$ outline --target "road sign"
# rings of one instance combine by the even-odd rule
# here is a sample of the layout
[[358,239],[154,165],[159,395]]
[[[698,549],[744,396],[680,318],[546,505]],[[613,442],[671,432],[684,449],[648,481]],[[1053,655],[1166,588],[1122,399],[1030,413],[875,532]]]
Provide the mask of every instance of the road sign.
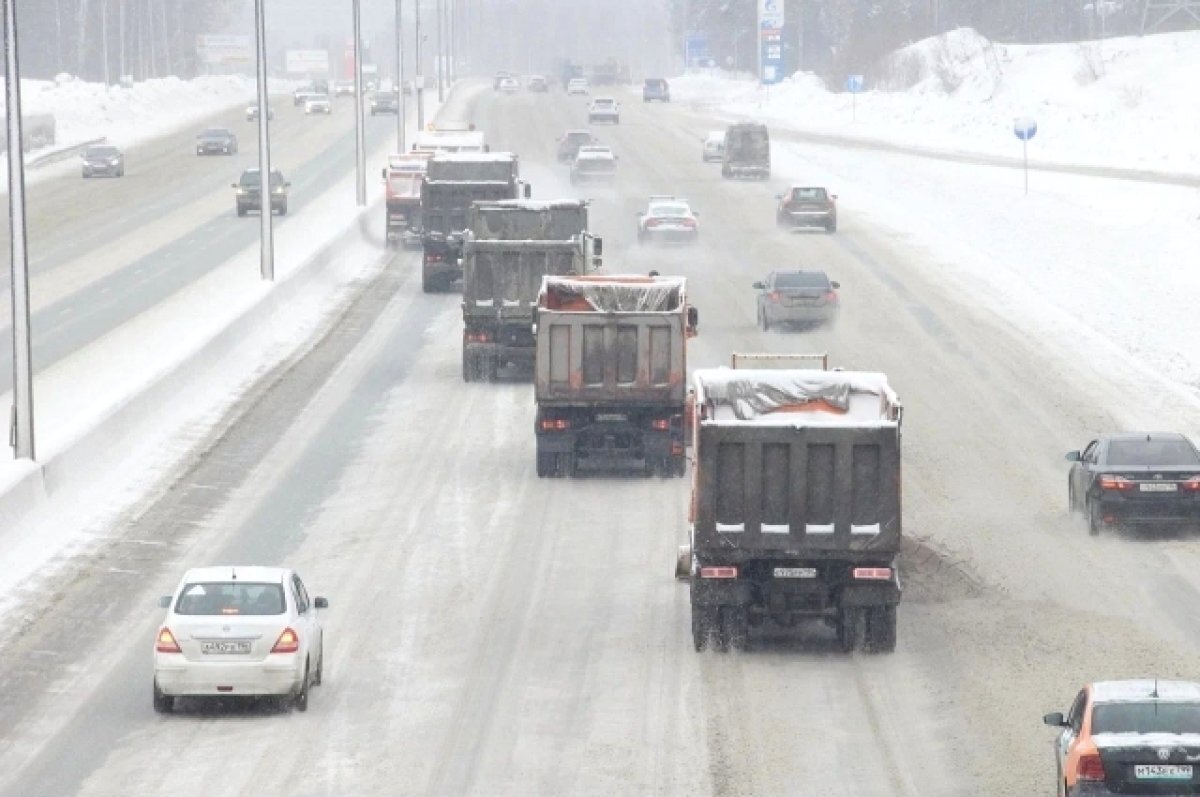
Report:
[[758,18],[760,29],[781,29],[784,25],[785,20],[784,11],[784,0],[759,0],[758,4],[759,8]]
[[864,87],[864,79],[863,75],[849,75],[846,80],[846,90],[849,92],[854,94],[862,92]]
[[711,58],[709,39],[706,33],[690,33],[685,36],[684,43],[685,64],[689,67],[700,66]]
[[200,62],[211,65],[228,65],[247,64],[253,62],[253,52],[250,35],[219,35],[201,34],[196,36],[196,55]]
[[1021,117],[1014,120],[1014,132],[1017,138],[1023,141],[1027,141],[1033,138],[1037,132],[1037,124],[1034,119],[1026,117]]
[[329,56],[326,50],[286,50],[285,55],[285,69],[289,74],[308,75],[324,75],[329,73]]

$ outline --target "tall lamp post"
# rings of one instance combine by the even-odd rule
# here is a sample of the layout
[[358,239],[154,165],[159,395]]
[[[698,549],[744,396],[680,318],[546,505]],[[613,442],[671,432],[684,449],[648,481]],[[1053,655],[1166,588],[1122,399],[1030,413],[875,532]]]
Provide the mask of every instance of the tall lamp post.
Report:
[[362,93],[362,45],[360,0],[352,0],[352,5],[354,48],[355,109],[356,115],[355,123],[356,167],[356,200],[359,207],[366,206],[365,144]]
[[425,80],[423,68],[423,34],[421,24],[421,0],[415,0],[415,18],[414,22],[416,47],[415,51],[416,63],[414,80],[415,84],[415,90],[417,118],[417,129],[424,130],[424,88]]
[[405,72],[403,56],[403,45],[402,0],[396,0],[395,7],[397,79],[398,112],[397,119],[397,152],[402,153],[406,151],[405,140],[405,129],[406,119],[404,89],[405,83]]
[[268,92],[265,37],[264,6],[265,0],[255,0],[258,115],[259,126],[258,133],[258,152],[260,187],[260,272],[263,280],[274,281],[272,197],[270,182],[271,167],[269,130],[270,108],[268,104]]
[[436,56],[436,68],[438,99],[439,103],[444,102],[445,55],[444,16],[445,10],[443,0],[436,0],[435,10],[437,19],[436,30],[437,39]]

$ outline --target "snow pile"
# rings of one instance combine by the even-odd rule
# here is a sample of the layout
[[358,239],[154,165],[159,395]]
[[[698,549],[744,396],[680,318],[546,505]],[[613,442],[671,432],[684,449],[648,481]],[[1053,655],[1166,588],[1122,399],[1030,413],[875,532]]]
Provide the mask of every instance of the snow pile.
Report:
[[868,90],[854,97],[840,90],[830,92],[815,76],[801,73],[776,86],[765,87],[719,74],[690,74],[671,81],[672,98],[708,108],[718,107],[731,117],[751,117],[776,126],[841,137],[876,140],[942,151],[1019,158],[1022,150],[1012,131],[1014,118],[1027,116],[1037,120],[1039,130],[1029,149],[1031,161],[1200,174],[1200,149],[1195,146],[1195,131],[1200,129],[1200,94],[1189,89],[1188,76],[1200,73],[1200,31],[1114,39],[1087,43],[1027,46],[995,44],[966,28],[913,44],[892,54],[873,76],[868,74]]

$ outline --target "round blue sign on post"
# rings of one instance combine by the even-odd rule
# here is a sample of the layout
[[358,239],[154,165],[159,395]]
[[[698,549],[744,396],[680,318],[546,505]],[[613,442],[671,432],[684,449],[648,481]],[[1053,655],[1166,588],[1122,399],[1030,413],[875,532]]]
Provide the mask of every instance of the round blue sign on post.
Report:
[[861,75],[849,75],[846,80],[846,90],[851,93],[859,93],[863,91],[864,85],[864,77]]
[[1023,141],[1029,141],[1037,134],[1037,124],[1034,119],[1025,117],[1014,119],[1014,132],[1017,138]]

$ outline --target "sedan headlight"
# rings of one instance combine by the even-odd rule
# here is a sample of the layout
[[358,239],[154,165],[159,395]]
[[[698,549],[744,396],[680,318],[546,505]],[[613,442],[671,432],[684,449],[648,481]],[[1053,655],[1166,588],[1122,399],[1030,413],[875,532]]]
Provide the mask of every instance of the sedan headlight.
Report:
[[246,189],[242,188],[238,188],[237,191],[237,195],[240,196],[244,196],[248,193]]
[[285,190],[281,187],[277,187],[273,189],[273,193],[278,194],[283,194]]

